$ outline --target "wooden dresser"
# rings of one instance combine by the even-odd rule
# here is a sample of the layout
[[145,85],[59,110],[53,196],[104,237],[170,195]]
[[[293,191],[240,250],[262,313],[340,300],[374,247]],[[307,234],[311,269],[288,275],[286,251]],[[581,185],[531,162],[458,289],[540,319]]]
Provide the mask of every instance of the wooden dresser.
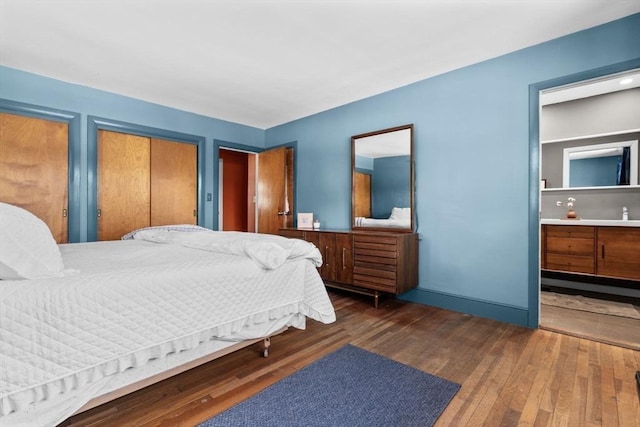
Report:
[[418,235],[414,233],[315,230],[282,228],[278,233],[285,237],[304,239],[316,245],[322,254],[324,264],[318,269],[327,286],[373,296],[377,308],[380,294],[400,294],[418,286]]

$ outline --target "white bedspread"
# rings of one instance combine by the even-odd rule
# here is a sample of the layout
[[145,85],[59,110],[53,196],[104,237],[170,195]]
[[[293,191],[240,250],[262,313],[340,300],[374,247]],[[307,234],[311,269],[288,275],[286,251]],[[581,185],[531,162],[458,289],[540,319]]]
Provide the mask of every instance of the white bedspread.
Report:
[[281,236],[235,232],[181,232],[161,230],[144,230],[136,234],[134,238],[159,243],[166,243],[179,245],[191,248],[215,252],[231,254],[248,257],[261,267],[268,269],[274,269],[282,265],[285,261],[298,259],[309,258],[317,268],[322,265],[322,256],[318,249],[313,245],[305,241],[296,239],[288,239]]
[[[35,404],[43,404],[59,395],[78,395],[74,411],[101,391],[101,382],[131,367],[144,366],[149,360],[191,348],[211,339],[247,339],[261,336],[246,336],[246,331],[259,324],[289,316],[288,326],[305,328],[305,316],[326,323],[335,322],[335,314],[321,279],[315,267],[321,256],[312,244],[272,236],[260,241],[258,236],[241,233],[183,233],[192,235],[209,235],[213,237],[187,237],[172,233],[150,233],[145,238],[155,241],[135,240],[60,245],[66,270],[66,277],[37,280],[0,282],[0,364],[2,371],[0,386],[0,425],[9,425],[13,415],[29,413]],[[62,419],[48,421],[53,424]]]

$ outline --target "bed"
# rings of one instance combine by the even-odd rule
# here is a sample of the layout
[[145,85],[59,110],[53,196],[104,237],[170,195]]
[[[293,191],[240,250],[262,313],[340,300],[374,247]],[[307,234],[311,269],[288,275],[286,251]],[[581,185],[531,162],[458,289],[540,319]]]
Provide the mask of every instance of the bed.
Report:
[[406,208],[394,207],[391,212],[388,218],[355,217],[354,224],[357,227],[371,227],[394,228],[411,228],[411,208]]
[[316,268],[321,264],[321,255],[315,246],[301,240],[239,232],[217,232],[194,227],[190,230],[167,227],[143,229],[131,234],[127,240],[56,245],[45,224],[19,208],[0,203],[0,318],[0,365],[2,369],[0,388],[0,425],[55,425],[80,410],[86,409],[153,382],[292,327],[304,329],[307,317],[325,323],[335,322],[335,313]]

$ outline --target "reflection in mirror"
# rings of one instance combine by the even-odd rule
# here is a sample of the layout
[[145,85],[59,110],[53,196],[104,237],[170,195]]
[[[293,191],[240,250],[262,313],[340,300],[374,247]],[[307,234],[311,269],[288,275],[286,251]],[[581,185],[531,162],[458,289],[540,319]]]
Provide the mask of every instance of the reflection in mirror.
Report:
[[413,125],[405,125],[352,137],[352,228],[384,228],[413,231],[413,170],[412,141]]
[[563,150],[563,188],[634,185],[638,185],[638,141],[625,141],[612,143],[567,148]]

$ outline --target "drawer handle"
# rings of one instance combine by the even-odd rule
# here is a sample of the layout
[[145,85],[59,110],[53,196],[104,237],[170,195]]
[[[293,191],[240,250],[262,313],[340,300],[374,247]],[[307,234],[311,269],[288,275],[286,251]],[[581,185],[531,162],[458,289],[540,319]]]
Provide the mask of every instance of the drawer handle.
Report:
[[329,250],[328,246],[325,246],[325,258],[326,262],[325,266],[329,267],[328,258],[328,248]]
[[605,246],[603,243],[601,246],[601,258],[604,259],[605,257]]
[[345,258],[346,248],[342,248],[342,266],[343,270],[346,269],[345,262]]

